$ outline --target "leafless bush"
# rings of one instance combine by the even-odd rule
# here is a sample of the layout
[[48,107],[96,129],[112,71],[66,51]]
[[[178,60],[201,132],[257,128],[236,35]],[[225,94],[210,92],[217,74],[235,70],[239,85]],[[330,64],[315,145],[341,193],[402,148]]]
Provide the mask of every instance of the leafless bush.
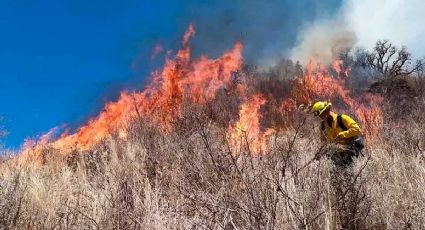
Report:
[[[283,133],[278,133],[270,138],[271,147],[265,155],[256,155],[249,150],[249,141],[237,151],[230,148],[222,127],[209,122],[207,116],[201,113],[192,115],[191,131],[182,138],[182,133],[164,134],[155,128],[142,121],[130,125],[131,136],[127,142],[115,137],[107,140],[91,152],[81,153],[71,159],[48,155],[44,165],[20,165],[12,159],[1,164],[1,228],[118,229],[343,229],[416,229],[423,228],[425,215],[423,211],[425,196],[423,191],[425,174],[422,155],[400,132],[397,141],[384,140],[381,144],[368,148],[366,157],[358,159],[346,186],[337,195],[334,182],[337,177],[332,164],[328,159],[312,160],[321,146],[314,141],[317,133],[311,131],[311,118],[300,118],[293,128]],[[406,151],[416,151],[418,154],[406,154]]]
[[[276,229],[425,229],[425,159],[425,137],[424,96],[417,95],[417,105],[402,122],[387,116],[381,133],[375,137],[376,141],[368,144],[363,156],[357,159],[352,169],[337,169],[327,157],[317,158],[317,154],[324,148],[318,141],[318,127],[312,117],[297,113],[290,122],[277,119],[272,99],[263,107],[265,123],[261,127],[275,127],[285,123],[285,130],[276,132],[268,138],[268,149],[262,153],[253,152],[251,140],[245,137],[241,138],[238,148],[232,146],[227,134],[230,123],[237,120],[241,97],[231,88],[220,90],[214,100],[201,105],[185,102],[181,117],[175,121],[173,132],[165,132],[147,120],[139,117],[125,126],[128,136],[125,140],[113,135],[89,151],[61,153],[54,149],[44,149],[42,164],[33,163],[21,164],[13,157],[3,158],[0,164],[0,228],[7,229]],[[248,94],[259,92],[287,98],[285,87],[273,86],[277,81],[290,81],[290,76],[296,72],[296,65],[285,63],[290,67],[272,70],[269,79],[243,79],[252,86]],[[396,106],[387,108],[397,110]]]

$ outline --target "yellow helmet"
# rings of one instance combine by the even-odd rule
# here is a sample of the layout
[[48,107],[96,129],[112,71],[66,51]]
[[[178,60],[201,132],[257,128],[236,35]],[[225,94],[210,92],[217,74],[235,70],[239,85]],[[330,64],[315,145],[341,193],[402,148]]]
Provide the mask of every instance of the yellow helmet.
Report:
[[325,101],[317,101],[319,102],[315,102],[311,108],[311,112],[316,116],[320,116],[324,111],[332,106],[333,105],[329,102]]

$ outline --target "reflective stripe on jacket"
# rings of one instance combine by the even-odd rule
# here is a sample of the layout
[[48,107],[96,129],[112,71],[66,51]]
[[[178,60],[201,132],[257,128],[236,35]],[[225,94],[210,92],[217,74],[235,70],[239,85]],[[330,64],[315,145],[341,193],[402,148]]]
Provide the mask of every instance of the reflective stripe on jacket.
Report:
[[342,121],[344,125],[346,128],[346,130],[343,130],[343,128],[339,126],[337,120],[338,114],[332,113],[331,112],[331,117],[325,121],[322,122],[321,129],[321,139],[330,143],[334,142],[334,141],[337,137],[340,139],[350,139],[353,137],[357,137],[362,135],[361,130],[359,126],[352,118],[347,115],[341,115]]

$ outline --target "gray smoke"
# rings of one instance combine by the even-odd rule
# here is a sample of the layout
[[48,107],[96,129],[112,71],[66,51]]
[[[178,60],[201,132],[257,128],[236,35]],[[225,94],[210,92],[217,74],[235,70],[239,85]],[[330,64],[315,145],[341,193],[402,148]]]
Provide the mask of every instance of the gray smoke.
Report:
[[291,56],[293,60],[298,60],[305,64],[306,62],[311,61],[318,62],[324,64],[329,64],[343,51],[349,49],[354,46],[357,40],[354,32],[348,29],[344,21],[334,20],[322,20],[314,23],[310,26],[300,32],[298,36],[299,43],[292,51]]
[[194,22],[197,32],[193,41],[195,54],[208,54],[212,56],[220,55],[223,51],[231,48],[235,41],[242,40],[245,46],[244,55],[246,62],[262,65],[269,65],[280,58],[289,56],[290,50],[295,44],[298,32],[305,23],[316,21],[323,17],[327,17],[334,14],[340,8],[341,0],[323,0],[319,1],[309,0],[298,1],[288,0],[270,0],[266,1],[252,0],[235,0],[231,1],[193,1],[188,4],[181,16],[180,26],[184,27],[190,22]]
[[378,40],[386,39],[391,41],[396,46],[406,46],[415,58],[422,58],[425,54],[425,47],[422,43],[422,39],[425,35],[425,17],[422,16],[425,11],[425,1],[421,0],[345,0],[339,10],[333,17],[317,20],[312,23],[307,23],[297,36],[297,45],[291,50],[291,58],[305,62],[314,59],[323,63],[329,63],[341,50],[352,47],[355,45],[368,49],[372,48]]
[[422,41],[425,36],[425,0],[347,0],[343,6],[342,12],[348,23],[348,27],[355,32],[358,38],[358,45],[368,48],[372,47],[378,39],[387,39],[399,46],[406,46],[411,53],[417,58],[425,57],[425,46]]

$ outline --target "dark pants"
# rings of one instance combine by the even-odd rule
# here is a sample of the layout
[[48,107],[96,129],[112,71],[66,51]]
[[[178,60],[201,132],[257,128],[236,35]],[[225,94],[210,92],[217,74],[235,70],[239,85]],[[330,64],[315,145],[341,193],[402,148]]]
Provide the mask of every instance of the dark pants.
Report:
[[359,155],[358,154],[356,151],[356,150],[348,148],[348,149],[339,150],[330,155],[330,158],[333,162],[335,166],[342,167],[351,167],[353,164],[353,158]]
[[364,146],[364,142],[362,137],[355,137],[347,139],[340,144],[331,144],[329,149],[328,151],[328,155],[333,162],[336,166],[344,167],[351,166],[353,163],[353,158],[357,157],[361,154],[361,150],[362,150]]
[[359,155],[361,150],[352,145],[345,145],[333,144],[329,146],[327,153],[328,157],[332,160],[333,164],[331,168],[331,185],[334,195],[332,201],[332,205],[335,211],[336,219],[338,223],[337,225],[342,229],[359,229],[362,221],[356,218],[359,214],[359,201],[358,197],[359,191],[356,185],[353,166],[354,160]]

